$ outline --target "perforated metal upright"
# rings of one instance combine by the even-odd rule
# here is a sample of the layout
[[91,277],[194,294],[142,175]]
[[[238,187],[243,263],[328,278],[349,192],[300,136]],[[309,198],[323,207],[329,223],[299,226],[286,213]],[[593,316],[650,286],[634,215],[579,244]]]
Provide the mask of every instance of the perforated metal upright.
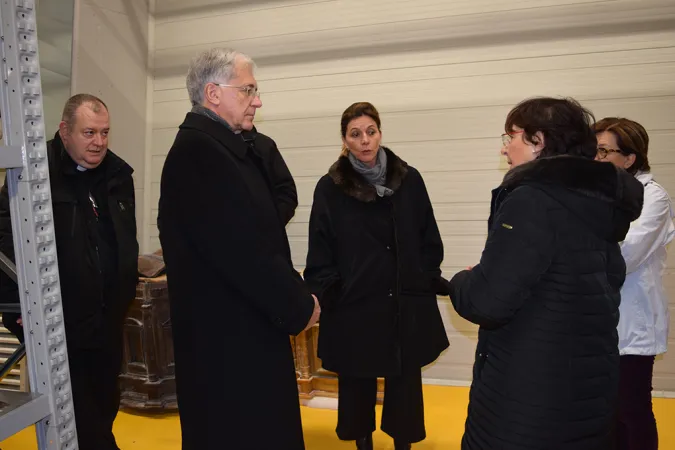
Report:
[[0,20],[2,81],[0,85],[1,111],[5,147],[0,147],[0,166],[8,169],[6,174],[9,194],[15,254],[15,269],[20,299],[31,393],[26,393],[0,390],[0,441],[35,423],[39,450],[74,450],[78,448],[60,289],[44,124],[36,22],[35,2],[31,0],[0,0]]

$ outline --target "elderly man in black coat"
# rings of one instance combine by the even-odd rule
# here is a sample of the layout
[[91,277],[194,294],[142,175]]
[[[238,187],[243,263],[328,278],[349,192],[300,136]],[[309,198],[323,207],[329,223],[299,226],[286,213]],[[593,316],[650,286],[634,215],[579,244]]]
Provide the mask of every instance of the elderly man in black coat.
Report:
[[200,54],[192,61],[187,77],[187,86],[193,109],[187,115],[167,156],[162,175],[158,222],[167,271],[175,354],[177,391],[184,450],[226,448],[241,450],[253,449],[302,450],[304,446],[296,379],[289,335],[296,335],[317,322],[320,308],[293,267],[284,225],[288,217],[279,211],[275,185],[265,158],[273,141],[260,135],[250,139],[256,109],[262,107],[253,73],[254,63],[248,56],[229,49],[211,49]]

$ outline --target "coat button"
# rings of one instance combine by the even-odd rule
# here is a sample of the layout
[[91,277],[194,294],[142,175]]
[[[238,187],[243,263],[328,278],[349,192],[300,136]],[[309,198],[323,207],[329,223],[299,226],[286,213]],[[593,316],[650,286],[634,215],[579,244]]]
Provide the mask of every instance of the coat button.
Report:
[[391,250],[391,246],[387,245],[386,249],[389,251]]
[[388,296],[391,297],[393,297],[393,293],[392,290],[389,290]]

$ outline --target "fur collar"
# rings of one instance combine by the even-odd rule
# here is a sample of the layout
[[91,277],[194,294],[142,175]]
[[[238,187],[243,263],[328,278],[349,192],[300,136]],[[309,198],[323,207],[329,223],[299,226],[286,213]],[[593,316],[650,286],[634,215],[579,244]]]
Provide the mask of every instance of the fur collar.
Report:
[[[357,173],[346,156],[341,156],[329,169],[328,174],[333,181],[345,194],[363,202],[374,202],[378,197],[375,187],[366,181],[364,177]],[[381,148],[387,153],[387,174],[385,186],[394,191],[399,189],[408,171],[408,165],[385,146]]]
[[514,168],[507,173],[501,187],[510,190],[522,184],[534,184],[559,186],[586,196],[596,198],[611,203],[628,212],[634,221],[639,215],[642,207],[643,195],[643,189],[641,183],[633,176],[624,170],[618,169],[611,163],[602,162],[566,155],[551,157],[541,158]]

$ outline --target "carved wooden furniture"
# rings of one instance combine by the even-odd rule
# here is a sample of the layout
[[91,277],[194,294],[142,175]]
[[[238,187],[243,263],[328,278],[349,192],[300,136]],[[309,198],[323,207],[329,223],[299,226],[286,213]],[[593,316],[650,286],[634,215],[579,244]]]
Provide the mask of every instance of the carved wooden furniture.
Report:
[[134,300],[125,320],[124,327],[124,359],[120,378],[121,406],[139,410],[171,411],[177,409],[175,382],[173,343],[169,311],[169,305],[166,276],[164,275],[154,278],[140,278]]

